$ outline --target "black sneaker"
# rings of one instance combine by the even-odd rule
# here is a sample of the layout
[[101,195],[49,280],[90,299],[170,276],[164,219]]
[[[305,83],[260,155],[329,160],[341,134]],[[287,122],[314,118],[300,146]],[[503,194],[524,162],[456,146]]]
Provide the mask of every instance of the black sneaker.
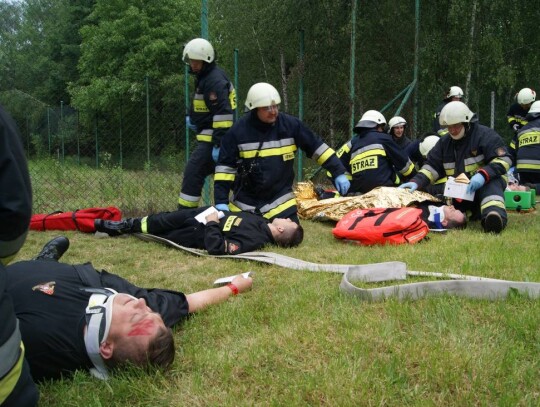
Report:
[[488,213],[484,221],[484,232],[489,233],[493,233],[498,234],[502,231],[503,227],[503,220],[500,214],[494,211]]
[[120,221],[111,221],[100,219],[96,219],[94,222],[95,230],[99,232],[105,233],[112,237],[121,235],[127,233],[133,233],[133,218],[128,218]]
[[33,260],[41,260],[58,261],[67,250],[68,250],[70,243],[68,238],[63,236],[58,236],[46,243],[40,252]]

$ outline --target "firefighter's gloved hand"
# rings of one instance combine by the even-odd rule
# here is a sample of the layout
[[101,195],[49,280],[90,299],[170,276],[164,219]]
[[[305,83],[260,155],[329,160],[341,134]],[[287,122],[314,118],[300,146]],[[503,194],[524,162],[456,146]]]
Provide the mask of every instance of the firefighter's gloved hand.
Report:
[[195,131],[197,130],[197,126],[191,122],[191,119],[189,115],[186,115],[185,119],[186,125],[186,126],[193,131]]
[[219,156],[220,147],[216,146],[214,146],[212,150],[212,158],[215,163],[217,163]]
[[219,211],[230,211],[229,206],[226,204],[218,204],[214,206],[216,207],[215,208]]
[[520,127],[519,123],[514,123],[512,127],[514,131],[515,132],[517,133],[519,131]]
[[485,178],[480,174],[476,173],[471,179],[470,182],[467,187],[467,193],[472,193],[476,191],[483,186],[485,182]]
[[336,177],[334,182],[337,189],[340,194],[340,195],[345,196],[347,193],[350,187],[350,182],[347,178],[345,174],[342,174]]
[[411,181],[400,185],[398,188],[403,189],[409,189],[410,192],[413,192],[418,189],[418,184],[415,184],[417,183]]

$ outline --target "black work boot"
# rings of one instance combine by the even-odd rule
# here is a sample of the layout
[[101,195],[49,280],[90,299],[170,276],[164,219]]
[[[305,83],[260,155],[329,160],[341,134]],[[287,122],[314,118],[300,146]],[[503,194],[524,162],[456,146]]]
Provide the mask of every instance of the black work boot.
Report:
[[136,233],[134,229],[134,218],[127,218],[120,221],[112,221],[100,219],[96,219],[94,222],[95,229],[99,232],[106,233],[110,236],[118,236],[123,234]]
[[493,233],[498,234],[502,231],[503,227],[503,221],[502,216],[498,213],[494,211],[488,213],[485,219],[483,224],[484,232],[489,233]]
[[68,250],[70,243],[68,238],[63,236],[58,236],[46,243],[38,255],[31,260],[41,260],[58,261],[67,250]]

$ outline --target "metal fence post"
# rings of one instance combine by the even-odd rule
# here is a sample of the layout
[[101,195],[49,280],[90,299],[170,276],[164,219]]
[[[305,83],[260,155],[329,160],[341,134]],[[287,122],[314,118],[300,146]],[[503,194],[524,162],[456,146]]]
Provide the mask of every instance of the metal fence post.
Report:
[[47,107],[47,126],[48,144],[48,149],[49,157],[51,154],[51,138],[50,119],[50,109],[48,105]]
[[[299,119],[303,121],[304,105],[304,73],[303,69],[304,63],[304,30],[300,28],[299,33],[299,54],[300,66],[302,67],[300,75],[299,84]],[[298,150],[297,173],[297,177],[298,181],[302,181],[303,177],[303,154],[302,150]]]
[[147,144],[147,165],[150,165],[150,111],[149,84],[149,79],[147,74],[145,77],[146,99],[146,122]]
[[495,126],[495,92],[493,91],[491,91],[491,111],[490,126],[493,130]]
[[60,116],[61,122],[60,120],[61,126],[60,130],[61,138],[61,145],[62,159],[62,163],[64,163],[65,156],[64,143],[64,125],[63,106],[64,102],[62,101],[60,101]]
[[98,115],[96,111],[95,116],[95,128],[94,126],[95,134],[95,144],[96,164],[96,169],[100,168],[99,167],[99,151],[98,132]]

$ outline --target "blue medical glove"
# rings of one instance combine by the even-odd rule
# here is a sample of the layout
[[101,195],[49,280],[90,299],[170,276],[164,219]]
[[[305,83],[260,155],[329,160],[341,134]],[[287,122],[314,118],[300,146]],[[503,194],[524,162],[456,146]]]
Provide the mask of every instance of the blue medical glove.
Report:
[[214,146],[212,150],[212,157],[214,162],[217,163],[219,156],[220,147]]
[[185,119],[186,125],[188,128],[194,131],[198,130],[197,129],[197,126],[191,122],[191,119],[189,115],[186,115]]
[[409,189],[410,192],[413,192],[418,189],[418,184],[415,184],[417,183],[411,181],[400,185],[398,188],[403,189]]
[[350,187],[350,182],[347,178],[345,174],[342,174],[336,177],[334,182],[337,189],[340,194],[340,195],[345,196],[347,193]]
[[467,193],[472,193],[476,191],[480,188],[485,184],[485,179],[482,174],[477,173],[471,178],[470,182],[467,187]]
[[218,204],[214,206],[216,207],[215,208],[219,211],[230,211],[229,206],[226,204]]

